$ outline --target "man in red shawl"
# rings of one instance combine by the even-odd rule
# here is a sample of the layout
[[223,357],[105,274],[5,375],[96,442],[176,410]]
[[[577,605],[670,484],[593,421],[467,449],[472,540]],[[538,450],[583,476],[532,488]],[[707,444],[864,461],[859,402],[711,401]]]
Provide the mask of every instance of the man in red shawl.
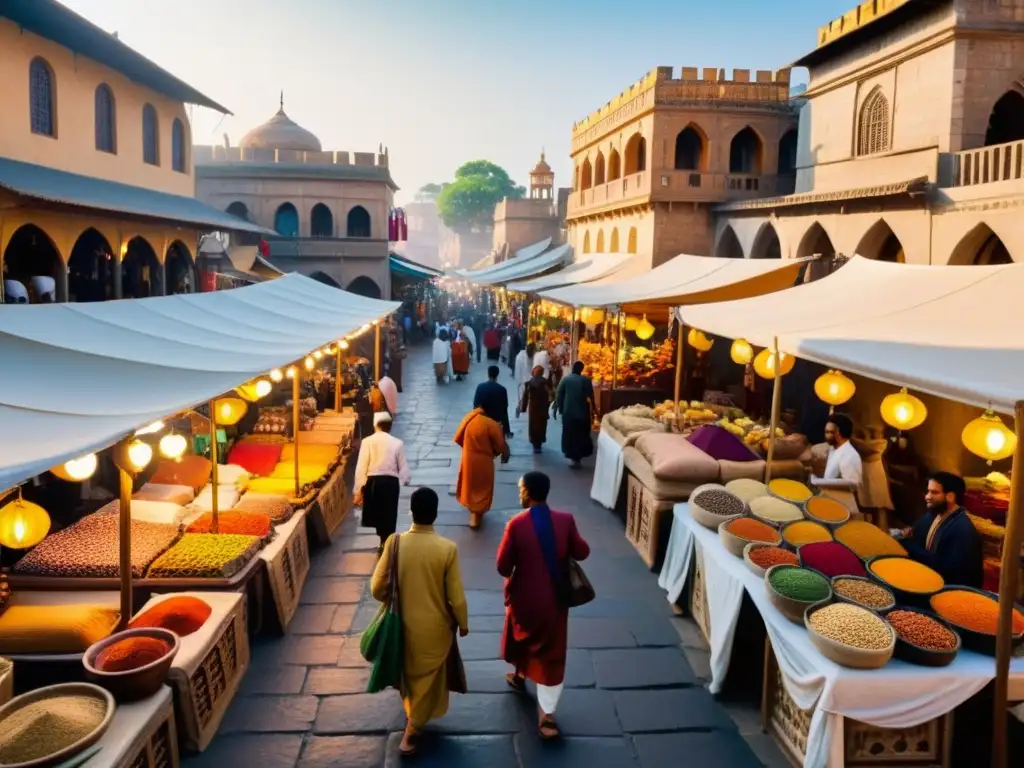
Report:
[[525,679],[533,680],[537,685],[538,728],[541,738],[552,739],[561,735],[553,717],[563,688],[567,651],[568,606],[558,597],[554,579],[562,573],[567,559],[584,560],[590,555],[589,545],[579,534],[573,516],[569,513],[551,510],[547,504],[551,481],[545,473],[535,471],[524,474],[519,483],[520,502],[527,508],[509,520],[497,553],[497,570],[505,579],[506,620],[502,640],[502,657],[516,669],[505,677],[508,683],[517,692],[526,693]]

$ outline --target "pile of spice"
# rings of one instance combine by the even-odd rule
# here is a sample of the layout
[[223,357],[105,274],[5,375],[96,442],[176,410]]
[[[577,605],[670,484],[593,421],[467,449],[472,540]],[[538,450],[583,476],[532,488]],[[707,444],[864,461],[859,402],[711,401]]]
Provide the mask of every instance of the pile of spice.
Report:
[[836,593],[865,607],[872,609],[884,609],[893,606],[895,602],[895,596],[886,588],[870,581],[854,579],[836,579],[833,583],[833,588]]
[[179,595],[165,599],[137,616],[129,623],[129,628],[161,628],[169,630],[181,637],[185,637],[199,630],[209,618],[212,612],[211,606],[201,599],[186,595]]
[[871,563],[869,567],[872,574],[894,588],[906,592],[930,594],[942,589],[945,585],[944,579],[938,572],[916,561],[903,557],[889,557]]
[[941,651],[951,651],[957,647],[957,638],[949,629],[933,618],[924,614],[912,611],[900,610],[894,610],[885,616],[900,638],[907,642],[928,650]]
[[69,747],[90,734],[103,722],[107,711],[107,702],[95,696],[76,694],[50,697],[32,702],[14,711],[0,722],[0,765],[12,765],[41,759]]
[[[949,590],[933,596],[930,600],[931,606],[940,616],[956,626],[979,633],[991,635],[997,634],[998,624],[998,602],[989,596],[966,590]],[[1014,636],[1024,633],[1024,614],[1014,608],[1011,625]]]
[[772,479],[768,484],[768,490],[772,495],[784,500],[797,504],[802,504],[808,500],[813,494],[810,488],[800,482],[791,479],[783,478]]
[[130,636],[115,642],[106,647],[97,654],[94,665],[99,671],[111,673],[131,671],[146,666],[163,658],[170,652],[171,646],[164,640],[159,638],[142,636]]
[[749,541],[777,544],[780,540],[779,532],[769,525],[750,518],[742,517],[731,521],[725,526],[728,532],[739,538]]
[[812,496],[805,504],[805,509],[810,516],[820,521],[828,523],[841,523],[849,519],[850,511],[840,502],[826,496]]
[[801,546],[799,550],[799,557],[803,566],[818,571],[830,578],[838,576],[865,576],[866,574],[862,561],[850,550],[838,542],[830,541],[814,542]]
[[[237,534],[255,536],[262,538],[267,537],[272,529],[272,522],[269,514],[263,513],[230,510],[218,513],[218,533],[225,534]],[[186,530],[189,533],[210,533],[212,529],[213,518],[212,513],[206,512],[190,524]]]
[[738,478],[725,484],[725,489],[734,494],[743,501],[749,504],[753,500],[767,495],[768,491],[767,486],[763,483],[754,479],[744,478]]
[[690,502],[709,513],[725,517],[742,515],[744,511],[744,502],[738,497],[724,488],[706,488],[690,498]]
[[835,532],[835,539],[850,548],[860,557],[865,560],[879,555],[894,555],[907,556],[907,551],[897,540],[871,523],[860,520],[853,520],[839,527]]
[[814,521],[802,520],[788,525],[783,529],[782,534],[785,541],[792,546],[797,547],[812,543],[832,541],[832,534],[826,527]]
[[776,565],[798,565],[798,559],[795,553],[778,547],[770,546],[759,546],[752,547],[748,554],[749,560],[756,565],[765,570]]
[[776,592],[784,597],[801,602],[814,603],[828,598],[831,592],[829,582],[821,575],[800,567],[785,567],[774,570],[769,576],[769,581],[772,587]]
[[802,511],[794,504],[772,496],[764,496],[754,499],[749,503],[752,514],[763,520],[776,524],[781,524],[803,519]]
[[833,641],[864,650],[884,650],[892,644],[892,632],[886,623],[876,615],[865,609],[848,603],[834,603],[813,612],[808,622],[815,632]]

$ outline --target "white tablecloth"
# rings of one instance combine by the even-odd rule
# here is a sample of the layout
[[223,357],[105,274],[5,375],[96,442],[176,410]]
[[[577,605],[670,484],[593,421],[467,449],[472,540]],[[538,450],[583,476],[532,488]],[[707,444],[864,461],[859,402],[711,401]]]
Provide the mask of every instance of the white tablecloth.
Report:
[[614,509],[618,497],[624,469],[623,448],[608,434],[601,430],[598,436],[594,474],[591,492],[591,498],[597,501],[608,509]]
[[[995,677],[994,658],[962,650],[952,665],[942,668],[928,668],[893,659],[881,670],[855,670],[842,667],[823,657],[811,643],[805,628],[786,619],[770,602],[762,579],[754,575],[741,559],[726,551],[716,532],[704,528],[690,516],[687,502],[675,505],[673,526],[659,585],[668,591],[669,602],[677,601],[685,585],[695,546],[700,548],[703,560],[711,628],[712,693],[719,691],[727,672],[743,591],[747,592],[762,616],[788,693],[802,710],[814,709],[803,768],[820,768],[843,765],[843,716],[882,728],[910,728],[946,714],[980,691]],[[1024,658],[1011,662],[1011,687],[1024,684]]]

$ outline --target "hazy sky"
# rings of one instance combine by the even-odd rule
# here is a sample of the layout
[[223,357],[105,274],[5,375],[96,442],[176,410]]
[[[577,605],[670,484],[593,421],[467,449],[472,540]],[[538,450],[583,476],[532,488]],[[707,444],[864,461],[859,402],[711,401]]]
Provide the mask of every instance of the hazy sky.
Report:
[[375,151],[381,142],[389,147],[392,172],[404,203],[423,183],[447,181],[461,162],[482,157],[500,163],[523,185],[543,146],[556,175],[556,184],[566,186],[570,177],[569,145],[572,122],[586,116],[655,66],[777,69],[814,47],[817,27],[857,5],[854,0],[716,0],[652,0],[628,2],[601,0],[395,0],[110,0],[65,0],[66,4],[234,112],[226,117],[201,108],[195,110],[193,132],[196,143],[219,143],[224,132],[236,143],[247,130],[273,116],[283,89],[288,116],[319,136],[325,150]]

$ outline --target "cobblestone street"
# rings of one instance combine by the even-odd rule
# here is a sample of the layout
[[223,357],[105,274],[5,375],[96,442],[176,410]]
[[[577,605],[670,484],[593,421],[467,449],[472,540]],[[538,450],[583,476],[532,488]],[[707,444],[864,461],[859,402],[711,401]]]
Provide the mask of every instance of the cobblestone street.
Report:
[[[573,472],[559,450],[560,422],[552,421],[543,455],[533,456],[526,438],[526,419],[513,420],[512,460],[498,470],[495,503],[480,532],[472,532],[453,495],[460,451],[450,440],[487,368],[474,362],[471,379],[438,387],[433,380],[427,345],[413,347],[405,365],[405,384],[393,433],[405,441],[413,476],[412,485],[402,491],[399,530],[408,529],[407,499],[417,485],[433,486],[442,501],[436,530],[459,544],[462,574],[469,602],[471,635],[459,641],[471,689],[467,696],[454,695],[448,716],[430,725],[415,763],[426,766],[509,768],[582,765],[588,768],[659,768],[676,765],[745,767],[763,765],[755,751],[774,765],[773,749],[749,716],[750,727],[744,728],[703,688],[702,675],[690,661],[706,653],[682,631],[655,579],[624,537],[620,520],[588,499],[593,460]],[[397,693],[365,694],[369,668],[359,655],[359,634],[378,609],[367,588],[378,540],[351,516],[341,526],[333,546],[316,554],[299,610],[286,638],[256,640],[250,671],[215,740],[204,755],[184,761],[188,768],[247,766],[254,768],[373,768],[400,765],[397,749],[405,719]],[[584,565],[599,597],[571,614],[566,688],[556,716],[564,736],[560,743],[542,744],[536,732],[536,706],[508,691],[503,679],[508,667],[498,658],[504,611],[501,580],[493,562],[506,519],[519,511],[516,484],[523,470],[543,469],[553,478],[552,507],[572,511],[593,552]],[[515,393],[507,366],[499,381]]]

